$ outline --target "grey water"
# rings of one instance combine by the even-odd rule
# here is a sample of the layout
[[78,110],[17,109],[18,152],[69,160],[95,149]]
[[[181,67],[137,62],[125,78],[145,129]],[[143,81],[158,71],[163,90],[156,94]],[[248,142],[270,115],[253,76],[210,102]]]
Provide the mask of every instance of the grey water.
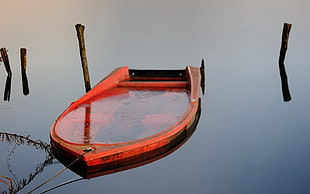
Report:
[[[193,193],[197,194],[214,193],[310,193],[310,120],[310,92],[309,88],[310,78],[309,49],[310,39],[310,2],[306,0],[285,1],[275,0],[248,1],[240,0],[171,0],[167,1],[133,0],[87,0],[48,1],[30,0],[26,1],[8,0],[0,0],[0,16],[1,20],[0,47],[7,47],[13,75],[10,102],[0,101],[0,131],[26,136],[49,144],[49,129],[55,119],[73,100],[79,98],[85,92],[76,34],[74,25],[80,23],[86,26],[85,36],[91,83],[93,86],[116,67],[127,65],[132,68],[180,69],[188,65],[200,66],[201,58],[205,58],[206,80],[206,93],[202,98],[202,114],[196,130],[190,139],[174,153],[147,165],[113,174],[76,182],[58,188],[48,193]],[[45,160],[46,152],[26,146],[0,142],[0,176],[28,178],[28,172],[37,170],[35,165]],[[292,100],[285,103],[282,98],[278,63],[283,22],[292,24],[285,64]],[[64,168],[61,163],[55,161],[45,166],[19,193],[26,193]],[[19,48],[27,47],[27,72],[30,95],[24,96],[22,90]],[[62,183],[80,177],[72,171],[68,170],[33,193],[39,193]],[[0,64],[0,100],[4,91],[6,74],[3,63]],[[0,181],[0,191],[7,190],[7,185]]]

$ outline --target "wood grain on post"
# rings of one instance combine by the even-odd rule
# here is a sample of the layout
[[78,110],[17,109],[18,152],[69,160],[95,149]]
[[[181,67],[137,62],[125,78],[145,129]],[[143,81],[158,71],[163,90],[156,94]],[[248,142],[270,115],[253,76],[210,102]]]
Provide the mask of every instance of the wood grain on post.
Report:
[[21,66],[22,83],[23,89],[23,93],[24,95],[28,95],[29,93],[28,81],[26,73],[26,67],[27,63],[26,54],[27,52],[26,48],[20,48],[20,52]]
[[84,78],[85,88],[87,93],[91,88],[88,67],[87,59],[86,55],[86,51],[84,39],[84,26],[80,24],[79,24],[75,25],[75,26],[77,33],[77,35],[79,43],[80,54],[82,66]]
[[279,68],[281,81],[283,98],[284,101],[287,102],[291,100],[291,97],[288,85],[288,81],[284,63],[286,52],[288,47],[288,43],[289,35],[291,28],[292,24],[284,23],[282,35],[282,40],[280,52],[279,61]]

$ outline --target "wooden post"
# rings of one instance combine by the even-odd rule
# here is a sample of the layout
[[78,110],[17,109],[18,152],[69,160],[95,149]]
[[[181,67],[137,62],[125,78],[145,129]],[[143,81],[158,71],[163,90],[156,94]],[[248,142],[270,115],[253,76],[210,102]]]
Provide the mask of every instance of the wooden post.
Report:
[[4,62],[5,68],[6,70],[8,75],[7,76],[5,87],[4,97],[4,101],[10,101],[11,88],[11,84],[12,72],[10,66],[9,60],[6,48],[1,48],[0,51],[2,58],[3,64]]
[[11,77],[12,73],[11,70],[8,56],[6,48],[1,48],[0,50],[3,62],[5,66],[5,68],[9,76],[10,75]]
[[286,52],[288,47],[288,43],[289,35],[291,28],[292,25],[287,23],[284,23],[282,35],[282,40],[280,52],[279,61],[279,68],[281,81],[283,98],[284,101],[287,102],[291,100],[291,97],[288,85],[288,81],[287,77],[284,63]]
[[26,48],[20,48],[20,52],[21,66],[22,83],[23,89],[23,93],[24,95],[28,95],[29,93],[28,81],[26,73],[26,64],[27,66],[26,53],[27,52]]
[[77,35],[79,43],[80,54],[82,66],[84,78],[84,80],[86,92],[88,92],[91,88],[89,75],[88,66],[86,54],[85,44],[84,39],[84,26],[80,24],[76,24],[75,26],[77,33]]

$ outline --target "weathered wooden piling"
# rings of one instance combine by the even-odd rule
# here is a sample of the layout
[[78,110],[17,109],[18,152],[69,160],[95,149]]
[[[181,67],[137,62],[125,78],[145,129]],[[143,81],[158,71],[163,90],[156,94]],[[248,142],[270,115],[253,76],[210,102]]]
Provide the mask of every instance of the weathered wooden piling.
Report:
[[5,87],[4,96],[3,100],[6,101],[10,101],[11,88],[11,84],[12,72],[10,66],[9,60],[6,48],[1,48],[0,51],[3,63],[4,63],[5,68],[7,72],[7,77]]
[[291,28],[292,24],[284,23],[282,35],[282,40],[280,52],[279,61],[279,67],[281,82],[283,98],[284,101],[287,102],[291,100],[291,97],[289,89],[287,76],[284,63],[286,52],[288,47],[288,43],[289,35]]
[[84,37],[84,31],[85,27],[84,26],[80,24],[76,24],[75,26],[77,33],[77,35],[79,43],[80,54],[82,66],[84,78],[85,88],[87,93],[91,88],[88,67],[87,59],[86,55],[86,51]]
[[5,48],[1,48],[0,51],[1,52],[2,60],[5,66],[6,72],[7,70],[8,75],[12,75],[12,71],[11,70],[8,56],[7,51],[7,49]]
[[27,51],[26,48],[20,48],[20,53],[21,67],[22,83],[23,89],[23,93],[24,95],[28,95],[29,93],[28,78],[27,80],[26,68],[27,62],[26,55]]

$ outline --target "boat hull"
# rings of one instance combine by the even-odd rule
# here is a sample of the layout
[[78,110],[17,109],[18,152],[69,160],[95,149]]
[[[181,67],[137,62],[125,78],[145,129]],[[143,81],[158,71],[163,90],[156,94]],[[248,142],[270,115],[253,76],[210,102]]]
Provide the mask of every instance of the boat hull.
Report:
[[[76,173],[82,177],[88,179],[93,178],[126,170],[134,168],[145,165],[160,159],[174,152],[180,147],[189,139],[196,129],[198,123],[200,118],[201,112],[200,103],[199,108],[196,114],[195,119],[192,125],[187,129],[182,131],[176,139],[165,146],[145,152],[139,153],[131,157],[124,158],[119,160],[115,160],[110,162],[100,163],[96,165],[90,166],[85,165],[85,161],[79,160],[71,166],[69,168]],[[66,166],[70,165],[76,158],[60,149],[55,146],[52,146],[52,150],[56,158]]]
[[[131,70],[126,67],[118,68],[103,80],[89,92],[78,100],[72,103],[59,117],[52,126],[50,131],[51,143],[54,149],[61,155],[70,160],[74,160],[80,157],[78,161],[80,166],[108,169],[135,164],[148,160],[168,152],[176,147],[185,139],[191,135],[200,117],[200,93],[199,89],[200,83],[200,72],[199,68],[189,66],[183,70]],[[111,125],[111,129],[116,130],[114,126],[120,126],[120,133],[126,131],[126,125],[121,125],[118,123],[126,123],[124,119],[115,119],[113,124],[111,114],[115,116],[116,112],[120,112],[125,103],[128,107],[128,102],[116,103],[113,107],[114,111],[109,114],[99,114],[87,105],[91,104],[93,107],[97,107],[95,103],[102,105],[101,99],[105,100],[115,96],[126,96],[126,100],[131,97],[127,92],[135,91],[139,92],[144,91],[150,92],[149,99],[152,100],[160,95],[163,90],[162,95],[166,97],[173,96],[183,96],[185,92],[188,101],[185,105],[184,110],[178,110],[179,106],[175,106],[175,108],[166,108],[168,113],[162,111],[163,107],[159,109],[160,114],[144,115],[142,122],[138,120],[137,123],[144,123],[143,128],[151,126],[152,132],[150,135],[141,136],[141,135],[128,138],[115,140],[115,137],[106,139],[112,131],[107,132],[107,126]],[[106,120],[102,125],[106,126],[105,132],[100,135],[101,131],[97,130],[94,136],[90,128],[94,128],[95,118],[101,121]],[[79,130],[76,126],[77,120],[80,116],[83,121],[81,124],[83,133],[76,135]],[[151,104],[147,102],[140,108],[135,108],[132,110],[143,109],[137,115],[144,114],[146,110],[142,107]],[[133,131],[127,132],[134,135],[139,128],[134,124]],[[85,112],[81,117],[78,110],[82,107]],[[183,112],[180,116],[170,111]],[[154,131],[155,128],[161,129],[158,126],[165,126],[159,131]],[[92,150],[87,153],[84,151],[88,149]],[[174,102],[168,100],[169,104]],[[105,94],[104,98],[101,94]]]

